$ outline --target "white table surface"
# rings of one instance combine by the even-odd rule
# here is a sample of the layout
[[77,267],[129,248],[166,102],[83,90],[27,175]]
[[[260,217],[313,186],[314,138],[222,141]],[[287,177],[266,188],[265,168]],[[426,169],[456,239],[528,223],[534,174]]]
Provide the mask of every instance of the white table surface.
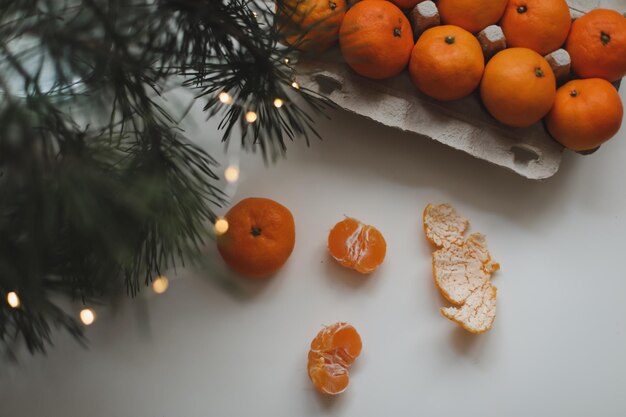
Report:
[[[266,167],[258,155],[244,155],[241,160],[242,176],[236,189],[228,188],[235,201],[252,195],[273,198],[291,209],[297,222],[297,243],[287,265],[271,280],[257,286],[229,275],[211,243],[205,252],[208,266],[168,273],[172,282],[166,294],[125,302],[114,311],[96,307],[99,319],[88,329],[89,349],[83,349],[67,335],[57,334],[47,357],[21,354],[19,364],[3,362],[0,368],[0,416],[54,417],[349,416],[578,416],[626,416],[626,179],[626,128],[596,154],[585,158],[567,152],[560,173],[546,182],[533,182],[428,140],[392,130],[352,115],[337,111],[330,122],[320,117],[317,123],[324,142],[290,144],[287,159]],[[447,305],[435,288],[431,274],[430,249],[422,232],[421,213],[428,202],[450,202],[472,221],[473,230],[485,233],[495,258],[503,265],[492,281],[499,288],[497,320],[491,332],[478,336],[468,334],[439,314],[439,307]],[[307,346],[323,324],[347,320],[359,330],[365,347],[352,369],[349,390],[335,399],[316,394],[306,374]],[[326,253],[325,242],[329,229],[346,214],[378,227],[387,239],[388,251],[384,266],[367,278],[339,267]],[[223,154],[214,121],[190,133],[214,152],[225,167],[237,157]]]

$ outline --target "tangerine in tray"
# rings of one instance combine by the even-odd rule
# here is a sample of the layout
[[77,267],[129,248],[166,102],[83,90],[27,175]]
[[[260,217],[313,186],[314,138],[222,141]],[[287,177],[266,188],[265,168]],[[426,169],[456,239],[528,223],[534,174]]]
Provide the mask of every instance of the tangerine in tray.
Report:
[[495,24],[500,20],[505,10],[508,0],[437,0],[437,6],[441,19],[444,24],[455,25],[459,26],[473,33],[477,33],[490,25]]
[[550,112],[545,119],[547,128],[551,135],[564,146],[575,151],[585,151],[597,148],[616,134],[621,126],[623,115],[623,106],[619,95],[614,86],[604,79],[594,78],[570,81],[558,89],[555,102]]
[[426,0],[391,0],[392,2],[400,8],[404,10],[408,10],[411,9],[419,3],[420,3]]
[[566,45],[566,50],[570,53],[573,72],[583,78],[603,78],[611,82],[619,80],[626,75],[626,17],[614,10],[600,9],[595,9],[574,21]]
[[349,383],[349,375],[348,368],[359,355],[362,348],[362,342],[359,334],[354,327],[344,322],[340,322],[323,328],[312,341],[308,356],[308,374],[314,386],[320,393],[334,395],[344,392]]
[[369,0],[359,2],[349,9],[344,18],[339,31],[339,41],[343,57],[349,66],[358,74],[373,79],[383,79],[395,76],[404,70],[409,61],[414,44],[412,28],[407,18],[399,8],[389,1],[379,1]]
[[480,88],[482,100],[489,113],[496,119],[507,125],[515,127],[527,127],[539,121],[551,110],[556,94],[556,82],[554,74],[549,64],[543,57],[533,50],[525,48],[510,48],[499,52],[487,63]]
[[509,0],[508,4],[500,24],[506,38],[507,46],[512,47],[524,47],[532,49],[540,54],[545,55],[558,49],[565,43],[571,27],[571,13],[565,0]]
[[458,26],[446,25],[431,28],[425,31],[418,40],[412,52],[409,68],[411,78],[416,87],[425,94],[438,100],[446,101],[459,99],[468,95],[479,86],[484,70],[484,57],[480,44],[474,35]]
[[327,49],[336,43],[340,26],[347,8],[346,0],[283,0],[277,10],[276,17],[279,32],[284,36],[284,40],[287,44],[295,46],[304,51],[309,51],[319,53]]

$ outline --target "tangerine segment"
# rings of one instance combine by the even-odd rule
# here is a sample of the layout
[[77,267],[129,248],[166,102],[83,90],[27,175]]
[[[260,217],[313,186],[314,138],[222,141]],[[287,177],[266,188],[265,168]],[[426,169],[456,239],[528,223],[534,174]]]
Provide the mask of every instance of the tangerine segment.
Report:
[[319,392],[327,394],[337,394],[342,392],[347,388],[349,381],[348,368],[361,352],[362,344],[360,336],[354,327],[344,322],[340,322],[329,326],[324,327],[311,342],[311,348],[308,355],[308,374],[315,387]]
[[338,322],[321,330],[311,343],[311,350],[321,352],[331,352],[338,355],[347,363],[351,363],[360,354],[362,347],[362,343],[359,334],[353,326],[343,322]]
[[328,238],[328,246],[329,252],[333,258],[343,266],[353,269],[364,274],[373,272],[376,268],[380,266],[384,260],[386,253],[386,243],[384,238],[380,232],[372,226],[364,224],[355,219],[347,218],[336,224],[330,232]]
[[460,215],[451,205],[447,204],[434,205],[428,204],[425,209],[423,215],[424,230],[427,238],[435,247],[445,247],[451,244],[462,244],[464,239],[463,236],[469,224],[469,220]]
[[308,371],[309,376],[315,387],[319,392],[326,394],[334,395],[344,392],[349,383],[349,374],[347,368],[341,364],[337,363],[327,363],[324,357],[314,352],[309,358]]
[[472,333],[478,334],[483,333],[491,329],[496,315],[496,302],[497,288],[487,282],[477,289],[466,299],[464,304],[460,307],[454,307],[442,308],[441,312],[444,316],[458,324],[466,330]]

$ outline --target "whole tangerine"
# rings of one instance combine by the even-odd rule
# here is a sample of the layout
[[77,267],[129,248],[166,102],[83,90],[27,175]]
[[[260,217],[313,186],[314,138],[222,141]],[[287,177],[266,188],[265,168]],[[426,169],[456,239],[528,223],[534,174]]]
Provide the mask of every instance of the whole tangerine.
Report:
[[506,38],[507,46],[512,47],[524,47],[532,49],[541,55],[545,55],[558,49],[565,43],[571,27],[571,13],[565,0],[509,0],[508,4],[500,24]]
[[344,18],[339,31],[339,41],[343,57],[351,68],[357,73],[363,76],[374,79],[385,79],[399,74],[408,64],[413,46],[413,35],[410,23],[402,11],[391,2],[370,0],[359,2],[349,9]]
[[295,224],[292,214],[287,208],[273,200],[265,198],[247,198],[242,200],[230,209],[225,216],[228,226],[227,232],[217,237],[217,245],[219,252],[225,261],[233,270],[247,277],[256,278],[266,277],[274,273],[287,261],[295,245]]
[[555,139],[567,148],[577,151],[593,150],[614,136],[620,128],[623,116],[623,105],[615,87],[604,79],[594,78],[596,79],[583,79],[570,81],[558,89],[554,106],[545,119],[548,130]]
[[400,8],[404,10],[412,9],[414,7],[419,3],[423,2],[425,0],[391,0],[392,2]]
[[508,0],[437,0],[437,6],[442,22],[446,24],[459,26],[472,33],[476,33],[499,21],[503,14]]
[[484,58],[482,50],[477,38],[467,31],[457,26],[446,25],[431,28],[424,32],[418,40],[413,50],[409,66],[409,70],[413,83],[425,94],[438,100],[446,101],[459,99],[468,95],[477,88],[480,83],[484,70]]
[[332,46],[337,41],[339,29],[347,8],[346,0],[285,0],[277,5],[276,17],[279,32],[284,35],[284,40],[287,44],[296,46],[300,50],[320,53]]
[[541,120],[550,110],[554,102],[556,91],[556,83],[554,74],[548,62],[535,51],[525,48],[510,48],[499,52],[487,63],[480,88],[482,100],[489,113],[496,119],[507,125],[515,127],[527,127]]
[[611,82],[619,80],[626,75],[626,17],[615,11],[604,9],[595,9],[574,21],[566,45],[566,50],[570,53],[573,72],[583,78],[603,78]]

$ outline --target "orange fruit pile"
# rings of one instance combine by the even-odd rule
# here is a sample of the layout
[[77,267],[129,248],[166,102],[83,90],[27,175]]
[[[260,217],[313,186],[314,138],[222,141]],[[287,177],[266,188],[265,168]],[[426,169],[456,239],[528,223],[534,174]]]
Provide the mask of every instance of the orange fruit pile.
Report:
[[331,256],[342,266],[353,269],[364,274],[370,273],[380,266],[384,260],[386,253],[386,243],[384,237],[377,229],[372,226],[364,224],[352,218],[346,218],[335,225],[331,230],[328,237],[328,249]]
[[228,226],[227,231],[218,237],[217,246],[222,257],[231,268],[242,275],[253,278],[267,277],[275,272],[287,261],[295,245],[295,224],[292,214],[287,208],[272,200],[264,198],[246,198],[231,208],[225,216]]
[[308,356],[308,374],[315,388],[321,393],[334,395],[345,391],[349,383],[349,375],[348,368],[359,355],[362,348],[362,340],[354,327],[344,322],[340,322],[330,326],[324,327],[311,342],[310,350]]

